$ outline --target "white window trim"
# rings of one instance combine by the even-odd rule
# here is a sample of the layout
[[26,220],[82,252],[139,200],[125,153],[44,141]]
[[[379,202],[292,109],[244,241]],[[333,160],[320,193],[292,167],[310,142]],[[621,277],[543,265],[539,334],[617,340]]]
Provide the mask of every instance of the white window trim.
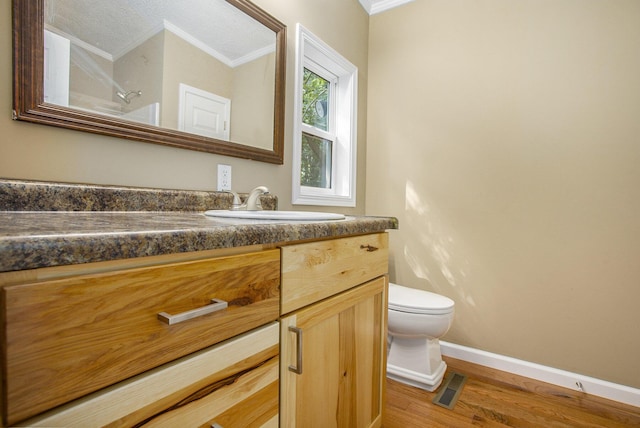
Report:
[[[333,49],[301,25],[296,25],[296,57],[294,111],[293,162],[293,175],[292,204],[301,205],[356,207],[357,130],[357,68]],[[335,96],[335,108],[337,112],[335,126],[336,141],[333,150],[332,187],[327,190],[300,185],[302,122],[302,98],[303,68],[308,62],[325,68],[337,77]]]

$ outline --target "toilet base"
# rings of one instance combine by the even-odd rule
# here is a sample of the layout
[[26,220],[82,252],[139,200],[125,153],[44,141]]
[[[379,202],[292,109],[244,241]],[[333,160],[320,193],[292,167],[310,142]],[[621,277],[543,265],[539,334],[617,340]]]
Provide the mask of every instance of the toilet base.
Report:
[[447,366],[443,360],[440,365],[432,375],[427,375],[389,364],[387,366],[387,377],[396,381],[431,392],[435,391],[441,385]]
[[389,335],[389,343],[387,363],[387,377],[403,383],[429,391],[434,391],[441,383],[447,367],[446,363],[442,359],[438,339],[415,338]]

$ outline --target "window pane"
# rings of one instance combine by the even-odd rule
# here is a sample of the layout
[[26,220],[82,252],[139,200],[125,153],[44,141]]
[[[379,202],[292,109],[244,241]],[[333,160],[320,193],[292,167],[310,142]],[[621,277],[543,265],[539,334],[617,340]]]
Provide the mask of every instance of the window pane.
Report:
[[309,70],[304,67],[303,84],[303,122],[309,125],[328,132],[328,114],[329,84],[330,82]]
[[302,137],[301,181],[301,185],[305,186],[321,188],[331,188],[332,149],[332,141],[320,138],[303,132]]

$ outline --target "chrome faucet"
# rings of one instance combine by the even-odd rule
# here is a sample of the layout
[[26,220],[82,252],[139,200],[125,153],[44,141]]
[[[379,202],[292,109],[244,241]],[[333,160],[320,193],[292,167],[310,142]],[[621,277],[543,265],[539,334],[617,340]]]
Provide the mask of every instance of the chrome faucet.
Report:
[[260,199],[260,195],[264,194],[268,194],[269,192],[268,188],[264,186],[260,186],[255,188],[250,192],[245,205],[245,209],[251,211],[262,210]]

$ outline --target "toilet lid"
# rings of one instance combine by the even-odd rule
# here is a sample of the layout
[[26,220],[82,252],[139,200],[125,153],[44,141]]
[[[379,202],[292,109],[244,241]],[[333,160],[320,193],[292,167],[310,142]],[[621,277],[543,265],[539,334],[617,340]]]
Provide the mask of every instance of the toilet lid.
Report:
[[405,312],[428,314],[446,314],[452,312],[454,307],[454,301],[448,297],[427,291],[401,286],[390,282],[389,287],[389,300],[388,305],[389,309]]

